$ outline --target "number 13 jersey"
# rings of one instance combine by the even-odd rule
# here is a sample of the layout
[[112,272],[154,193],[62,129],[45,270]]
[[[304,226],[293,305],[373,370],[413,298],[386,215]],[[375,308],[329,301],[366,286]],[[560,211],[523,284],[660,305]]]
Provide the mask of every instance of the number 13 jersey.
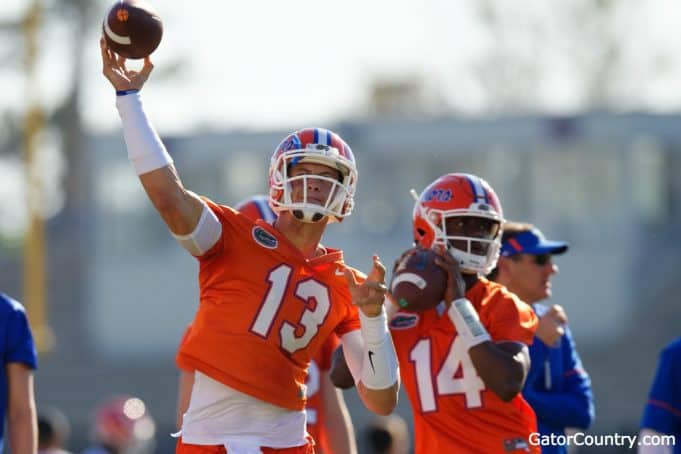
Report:
[[[177,361],[181,367],[196,370],[234,389],[275,405],[293,410],[302,410],[305,405],[305,383],[308,363],[332,331],[341,336],[360,327],[357,307],[353,305],[343,272],[345,267],[341,251],[327,249],[327,254],[309,260],[275,228],[261,220],[255,222],[230,208],[205,200],[222,224],[222,236],[214,246],[198,259],[200,263],[199,279],[200,303],[190,334],[179,350]],[[354,270],[358,280],[365,277]]]

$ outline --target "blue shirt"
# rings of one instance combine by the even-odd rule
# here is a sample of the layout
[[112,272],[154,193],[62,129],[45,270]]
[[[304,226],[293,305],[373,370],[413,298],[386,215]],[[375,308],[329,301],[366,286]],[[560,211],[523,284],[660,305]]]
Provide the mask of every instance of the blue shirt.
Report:
[[[569,328],[565,325],[565,332],[554,346],[549,347],[536,337],[530,347],[531,367],[523,391],[523,396],[536,413],[538,430],[541,435],[563,435],[567,427],[587,429],[593,421],[595,413],[590,378],[584,370]],[[542,446],[542,453],[567,453],[567,446]],[[539,318],[548,311],[548,307],[534,303],[533,308]]]
[[34,370],[37,366],[37,355],[25,311],[21,304],[0,292],[0,354],[2,358],[3,372],[0,376],[0,454],[3,450],[3,432],[8,402],[8,382],[6,372],[6,364],[11,363],[22,363]]
[[656,374],[649,394],[649,398],[644,410],[641,422],[641,428],[652,429],[663,434],[675,435],[676,439],[673,453],[681,454],[681,337],[665,347],[661,353]]

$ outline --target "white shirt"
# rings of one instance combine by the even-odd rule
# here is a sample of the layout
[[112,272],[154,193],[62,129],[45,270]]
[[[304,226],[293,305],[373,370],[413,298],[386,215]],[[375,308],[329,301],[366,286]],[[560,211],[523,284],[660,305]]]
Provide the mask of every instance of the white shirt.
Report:
[[305,410],[295,411],[276,406],[240,392],[196,371],[189,407],[183,417],[182,438],[184,443],[202,445],[224,445],[230,454],[260,454],[260,447],[282,448],[300,446],[307,444],[306,419]]

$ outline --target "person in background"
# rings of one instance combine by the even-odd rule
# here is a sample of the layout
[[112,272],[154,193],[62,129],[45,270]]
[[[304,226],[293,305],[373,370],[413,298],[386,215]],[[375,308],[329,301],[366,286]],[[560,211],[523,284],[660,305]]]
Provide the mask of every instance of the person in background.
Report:
[[[342,392],[335,387],[329,378],[332,354],[341,342],[336,335],[332,334],[322,346],[310,363],[306,384],[306,394],[307,400],[305,409],[306,413],[307,431],[315,441],[315,454],[356,454],[357,450],[354,429]],[[254,221],[261,219],[270,224],[275,221],[276,215],[268,204],[267,196],[261,195],[256,195],[238,203],[234,208]],[[187,410],[194,381],[194,371],[185,369],[178,363],[180,371],[178,390],[177,430],[181,429],[183,413]],[[189,335],[191,328],[191,323],[187,328],[183,337],[183,342]]]
[[[638,454],[681,454],[681,336],[664,348],[661,352],[656,372],[642,416],[638,450]],[[659,440],[661,435],[674,436],[673,443],[669,442],[652,443],[652,437]]]
[[40,409],[38,413],[38,454],[72,454],[64,449],[70,433],[70,428],[68,420],[62,412],[54,407]]
[[[588,429],[593,422],[595,411],[590,379],[583,367],[567,322],[567,317],[563,308],[557,305],[548,307],[539,303],[552,297],[551,278],[559,271],[552,258],[569,250],[566,242],[547,240],[539,229],[528,223],[508,222],[504,224],[500,256],[496,269],[490,273],[489,278],[503,285],[522,300],[531,305],[539,318],[539,324],[530,350],[531,366],[523,391],[523,396],[536,412],[539,434],[544,435],[564,435],[566,428]],[[542,453],[567,453],[566,445],[542,446]]]
[[115,395],[106,399],[95,409],[92,426],[93,445],[85,450],[80,454],[150,454],[154,452],[156,427],[153,419],[147,410],[145,403],[139,398],[128,395]]
[[2,359],[3,370],[0,376],[0,454],[3,453],[5,421],[11,454],[30,454],[37,451],[37,429],[33,371],[37,368],[37,354],[30,328],[24,308],[20,303],[0,292],[0,355]]
[[306,413],[307,417],[307,430],[317,443],[315,450],[315,454],[357,454],[357,449],[354,428],[341,390],[336,388],[330,378],[331,358],[334,351],[339,345],[341,340],[333,333],[322,346],[311,362],[308,372]]

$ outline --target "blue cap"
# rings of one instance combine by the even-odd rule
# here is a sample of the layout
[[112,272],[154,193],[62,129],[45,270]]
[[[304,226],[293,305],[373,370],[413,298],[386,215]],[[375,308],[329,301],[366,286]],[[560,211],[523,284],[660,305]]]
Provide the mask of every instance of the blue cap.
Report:
[[539,229],[533,228],[532,230],[523,232],[513,237],[503,241],[501,248],[500,255],[506,257],[518,254],[542,255],[545,254],[562,254],[568,250],[568,243],[560,241],[551,241],[547,240]]

